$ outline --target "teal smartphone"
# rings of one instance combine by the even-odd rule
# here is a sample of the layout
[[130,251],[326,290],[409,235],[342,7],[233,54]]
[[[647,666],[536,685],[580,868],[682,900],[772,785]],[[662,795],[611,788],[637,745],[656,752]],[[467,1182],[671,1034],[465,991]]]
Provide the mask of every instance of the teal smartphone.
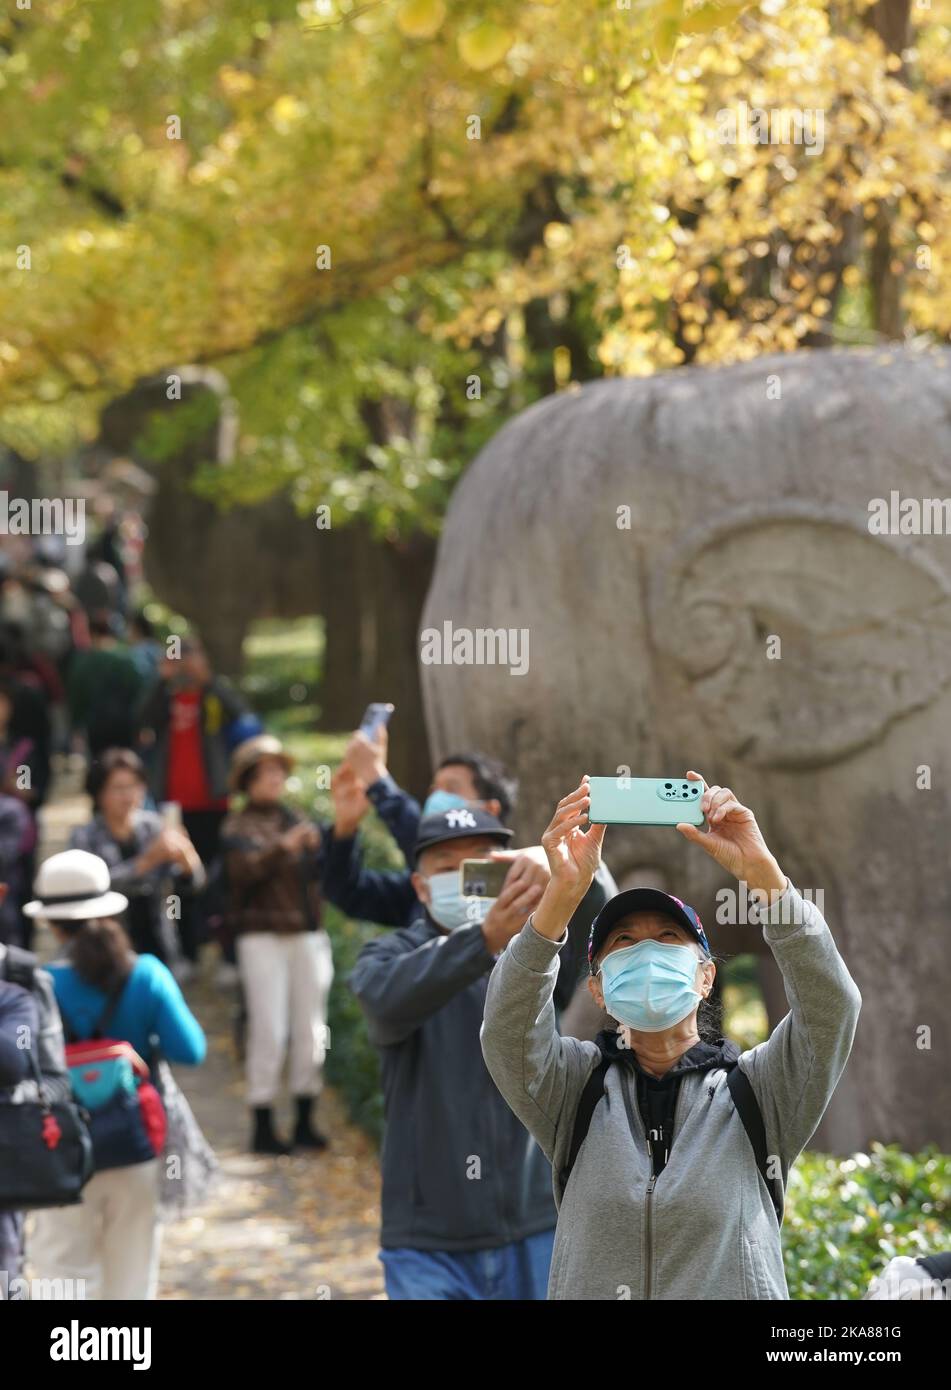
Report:
[[698,827],[703,825],[705,818],[700,806],[703,789],[703,782],[676,778],[665,779],[609,777],[591,777],[589,781],[590,795],[589,822],[597,824],[615,824],[665,826],[688,823]]

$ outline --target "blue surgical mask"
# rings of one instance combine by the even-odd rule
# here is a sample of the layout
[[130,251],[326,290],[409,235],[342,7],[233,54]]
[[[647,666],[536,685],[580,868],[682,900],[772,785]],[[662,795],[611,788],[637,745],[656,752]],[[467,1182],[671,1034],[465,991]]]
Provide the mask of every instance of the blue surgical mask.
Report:
[[690,946],[669,946],[651,939],[613,952],[606,956],[600,969],[605,1006],[609,1014],[623,1024],[642,1032],[661,1032],[680,1022],[690,1014],[702,997],[695,988],[698,958]]
[[422,816],[443,813],[452,809],[467,807],[475,803],[471,803],[465,798],[447,791],[437,789],[427,796],[422,809]]
[[431,894],[428,910],[434,920],[447,931],[452,931],[460,927],[483,920],[492,902],[486,899],[471,899],[462,896],[459,890],[459,870],[452,870],[427,876]]

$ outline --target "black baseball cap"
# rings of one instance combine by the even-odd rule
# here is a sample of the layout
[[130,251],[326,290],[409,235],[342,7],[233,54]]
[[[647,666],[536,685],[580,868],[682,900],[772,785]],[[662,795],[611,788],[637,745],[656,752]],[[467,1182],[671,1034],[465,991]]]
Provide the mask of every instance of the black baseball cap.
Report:
[[589,968],[593,968],[593,961],[605,943],[610,932],[619,921],[632,913],[649,911],[659,913],[669,917],[687,930],[709,956],[712,952],[699,916],[694,909],[675,896],[669,895],[658,889],[644,887],[623,891],[607,902],[592,922],[589,934],[588,949]]
[[420,821],[414,851],[414,862],[418,861],[420,854],[431,846],[456,839],[477,836],[488,836],[507,842],[515,832],[485,810],[474,806],[456,807],[424,817]]

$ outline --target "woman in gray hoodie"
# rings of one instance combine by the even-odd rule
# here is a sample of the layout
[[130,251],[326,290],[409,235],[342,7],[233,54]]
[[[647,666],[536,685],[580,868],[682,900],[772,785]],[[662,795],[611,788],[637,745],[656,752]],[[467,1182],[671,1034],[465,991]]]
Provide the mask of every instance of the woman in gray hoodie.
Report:
[[611,899],[592,924],[589,951],[591,994],[620,1026],[592,1043],[558,1035],[551,999],[567,923],[600,863],[605,826],[588,826],[588,776],[560,802],[542,839],[553,874],[539,905],[498,962],[489,981],[481,1039],[486,1064],[503,1095],[552,1162],[558,1218],[548,1295],[552,1299],[787,1299],[780,1238],[782,1195],[791,1165],[816,1129],[849,1056],[862,1000],[819,911],[787,881],[752,816],[729,788],[703,786],[706,833],[684,823],[676,828],[744,884],[784,980],[790,1010],[765,1042],[745,1051],[703,1027],[716,968],[698,915],[679,900],[651,889],[635,889]]

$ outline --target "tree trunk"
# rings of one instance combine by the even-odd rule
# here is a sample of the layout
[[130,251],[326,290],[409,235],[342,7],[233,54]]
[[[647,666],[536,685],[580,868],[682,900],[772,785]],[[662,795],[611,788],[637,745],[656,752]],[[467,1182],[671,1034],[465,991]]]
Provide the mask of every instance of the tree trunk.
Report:
[[319,693],[320,707],[319,726],[330,731],[353,728],[359,720],[367,684],[366,664],[363,658],[364,647],[360,637],[365,605],[365,579],[367,564],[367,538],[359,522],[345,528],[321,533],[318,548],[318,605],[325,624],[325,646]]
[[[869,255],[869,281],[872,297],[874,328],[886,338],[901,340],[904,333],[904,319],[901,302],[904,272],[894,264],[896,255],[891,236],[891,218],[885,208],[880,208],[873,221],[875,240]],[[910,0],[879,0],[867,13],[867,23],[878,34],[889,53],[900,55],[908,45],[911,37],[910,14]]]
[[[324,615],[326,640],[324,667],[319,691],[321,728],[335,731],[356,728],[367,702],[388,699],[396,706],[390,764],[395,778],[412,791],[422,793],[429,780],[429,757],[421,706],[418,642],[419,616],[434,564],[435,540],[419,534],[400,541],[380,541],[362,522],[323,531],[295,513],[283,497],[224,512],[189,489],[197,464],[220,453],[219,419],[213,419],[203,436],[189,439],[174,457],[151,467],[159,482],[149,515],[149,538],[145,557],[148,576],[157,593],[198,628],[215,668],[233,676],[240,671],[243,637],[255,617],[294,617],[312,613]],[[102,443],[130,456],[149,414],[176,408],[166,397],[164,377],[145,382],[107,408],[102,419]],[[377,407],[372,420],[381,440],[406,425],[386,403]],[[218,392],[214,379],[185,380],[183,400],[198,390]]]
[[910,17],[911,0],[879,0],[867,13],[867,23],[880,37],[890,53],[899,54],[908,46],[911,34]]
[[373,554],[373,604],[376,615],[376,648],[377,666],[374,675],[384,693],[376,698],[392,700],[395,706],[390,767],[398,782],[419,797],[426,791],[431,771],[419,676],[419,636],[420,618],[435,559],[435,541],[430,537],[417,534],[404,541],[376,545]]
[[397,781],[418,795],[428,786],[430,769],[418,674],[418,634],[420,613],[431,576],[436,542],[420,534],[398,542],[375,540],[362,523],[356,523],[334,535],[333,544],[327,547],[321,586],[321,608],[326,620],[326,658],[321,693],[321,727],[335,730],[353,728],[359,723],[365,705],[373,701],[390,701],[396,706],[391,729],[390,769]]

